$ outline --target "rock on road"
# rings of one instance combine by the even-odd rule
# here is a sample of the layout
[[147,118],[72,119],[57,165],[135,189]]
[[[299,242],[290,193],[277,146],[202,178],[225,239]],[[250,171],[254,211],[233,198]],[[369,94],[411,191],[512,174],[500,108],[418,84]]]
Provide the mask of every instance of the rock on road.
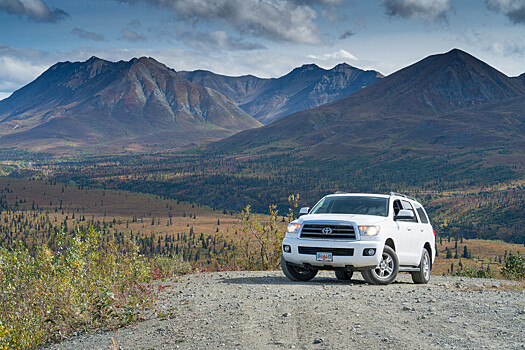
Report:
[[332,272],[322,272],[313,280],[303,283],[291,282],[279,272],[267,272],[228,272],[192,274],[161,282],[164,287],[154,310],[149,310],[149,320],[117,331],[87,333],[47,348],[52,350],[84,349],[292,349],[525,349],[525,285],[507,281],[434,276],[428,285],[414,285],[407,273],[399,275],[396,282],[387,286],[367,285],[357,272],[351,281],[337,281]]

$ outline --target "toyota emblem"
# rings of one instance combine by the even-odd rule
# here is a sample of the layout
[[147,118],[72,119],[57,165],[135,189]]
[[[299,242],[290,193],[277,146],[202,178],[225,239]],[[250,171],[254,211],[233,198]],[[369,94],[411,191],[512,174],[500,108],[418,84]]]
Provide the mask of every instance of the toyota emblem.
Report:
[[332,233],[332,229],[330,227],[326,227],[322,229],[322,233],[326,235],[328,235]]

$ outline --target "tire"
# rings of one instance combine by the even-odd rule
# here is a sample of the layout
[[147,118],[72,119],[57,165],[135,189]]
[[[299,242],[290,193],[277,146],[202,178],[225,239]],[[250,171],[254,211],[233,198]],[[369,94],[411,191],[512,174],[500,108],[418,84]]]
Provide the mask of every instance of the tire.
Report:
[[292,281],[309,281],[317,275],[318,271],[305,268],[296,267],[290,264],[285,260],[283,256],[281,258],[281,268],[286,277]]
[[389,246],[385,246],[383,250],[382,256],[381,260],[379,264],[375,269],[367,270],[362,271],[362,275],[366,282],[370,284],[384,285],[389,284],[393,282],[397,276],[399,271],[399,261],[397,255],[393,249]]
[[420,267],[420,271],[411,272],[412,279],[414,283],[419,284],[426,284],[428,283],[430,279],[431,265],[431,260],[430,255],[427,249],[423,249],[423,250],[419,267]]
[[335,273],[336,279],[346,281],[351,280],[351,279],[353,275],[353,271],[348,271],[336,270]]

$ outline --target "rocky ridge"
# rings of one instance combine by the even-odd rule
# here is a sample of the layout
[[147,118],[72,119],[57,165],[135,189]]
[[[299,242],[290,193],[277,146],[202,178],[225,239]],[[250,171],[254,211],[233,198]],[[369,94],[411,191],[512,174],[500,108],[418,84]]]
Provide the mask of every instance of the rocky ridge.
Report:
[[314,64],[306,64],[279,78],[265,79],[250,75],[237,77],[226,76],[207,71],[200,70],[189,72],[182,71],[178,73],[193,83],[215,89],[236,103],[239,107],[264,124],[269,124],[290,114],[319,106],[326,103],[346,97],[359,90],[383,78],[381,73],[371,70],[362,70],[343,63],[331,69],[324,69]]

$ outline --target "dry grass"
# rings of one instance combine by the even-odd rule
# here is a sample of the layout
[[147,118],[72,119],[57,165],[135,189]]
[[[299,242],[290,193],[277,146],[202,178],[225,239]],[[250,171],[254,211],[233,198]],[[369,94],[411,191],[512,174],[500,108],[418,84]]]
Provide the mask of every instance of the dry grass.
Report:
[[[454,258],[456,249],[455,250],[456,243],[453,238],[449,243],[447,238],[443,238],[441,245],[438,237],[436,244],[438,255],[434,264],[432,272],[439,275],[451,275],[451,265],[453,264],[455,272],[460,265],[460,261],[463,266],[475,269],[490,266],[490,270],[494,273],[495,277],[502,278],[501,269],[503,266],[505,252],[524,252],[525,248],[523,245],[508,243],[500,241],[494,241],[474,239],[463,239],[463,244],[459,239],[457,243],[458,259]],[[462,257],[465,244],[470,254],[472,259],[466,259]],[[446,247],[452,252],[452,259],[446,259]],[[502,263],[498,262],[501,258]]]

